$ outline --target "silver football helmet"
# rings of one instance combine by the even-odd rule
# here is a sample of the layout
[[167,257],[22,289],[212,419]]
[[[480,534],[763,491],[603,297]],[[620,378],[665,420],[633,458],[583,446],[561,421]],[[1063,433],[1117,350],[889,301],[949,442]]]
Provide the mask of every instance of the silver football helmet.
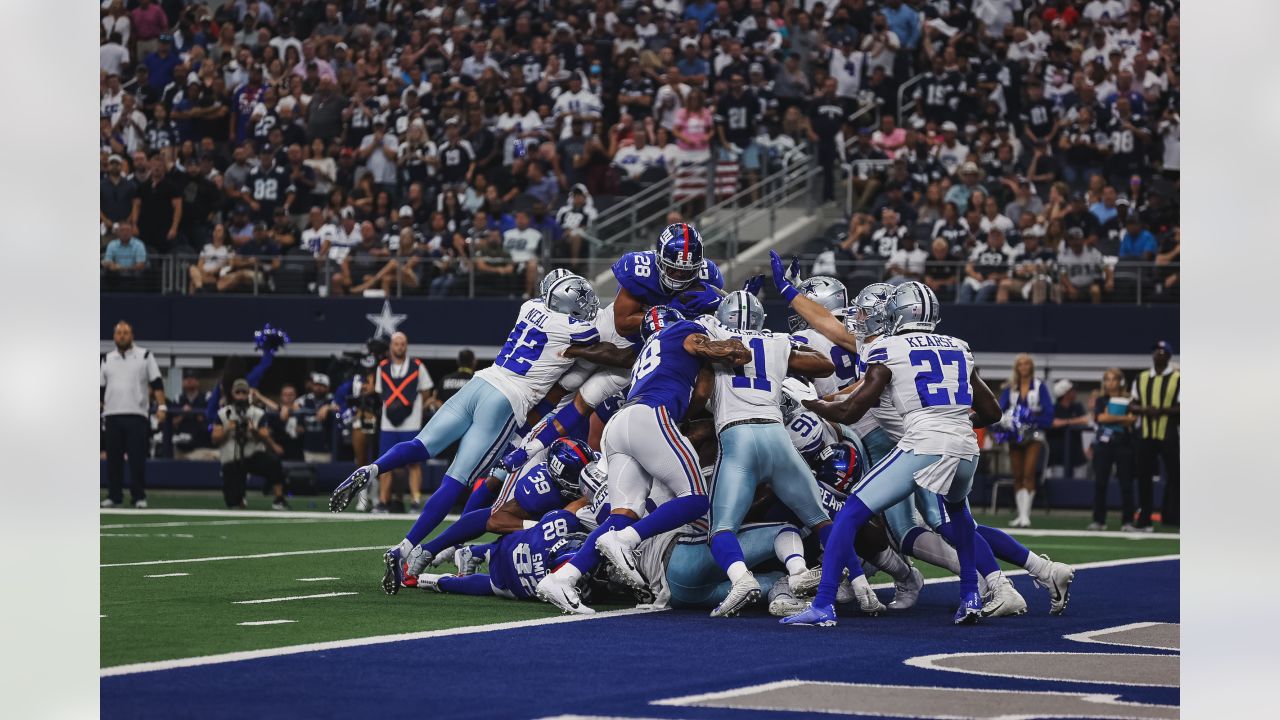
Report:
[[739,330],[751,330],[758,331],[763,329],[766,316],[761,301],[754,295],[744,290],[737,290],[726,295],[716,310],[715,315],[718,321],[729,328]]
[[866,337],[882,335],[888,330],[888,318],[885,312],[885,305],[895,289],[891,284],[878,282],[868,285],[859,292],[853,304],[848,310],[846,327],[853,333],[859,342],[863,342]]
[[579,320],[590,322],[595,319],[600,305],[599,299],[590,283],[584,278],[574,275],[570,275],[561,278],[549,286],[543,300],[548,310],[569,315]]
[[539,297],[545,297],[547,292],[554,283],[560,279],[575,274],[571,271],[565,268],[556,268],[547,273],[541,281],[539,285]]
[[[796,287],[799,293],[813,300],[838,316],[842,313],[844,308],[849,305],[848,293],[844,284],[835,278],[824,276],[815,276],[805,280]],[[789,326],[792,332],[800,331],[808,328],[808,324],[801,316],[793,313],[788,319]]]
[[940,304],[934,292],[926,285],[917,281],[908,281],[898,286],[891,295],[885,305],[885,312],[889,321],[888,333],[893,334],[908,331],[933,332],[940,319]]

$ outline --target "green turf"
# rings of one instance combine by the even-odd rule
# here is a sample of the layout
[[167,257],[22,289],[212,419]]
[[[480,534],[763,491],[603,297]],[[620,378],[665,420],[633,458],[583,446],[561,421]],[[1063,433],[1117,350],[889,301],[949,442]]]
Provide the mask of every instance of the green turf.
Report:
[[[169,515],[158,513],[115,512],[101,515],[101,561],[102,565],[327,549],[372,548],[364,550],[280,557],[101,567],[101,662],[103,667],[141,662],[354,638],[556,616],[557,610],[543,603],[443,595],[408,589],[391,599],[381,593],[381,550],[401,538],[411,519],[401,514],[375,520],[299,517],[284,513],[266,518]],[[1178,553],[1177,539],[1084,536],[1023,538],[1032,549],[1064,562],[1074,563]],[[217,507],[220,498],[215,494],[152,493],[151,508]],[[353,591],[354,595],[237,606],[234,601],[327,593]],[[1059,523],[1064,529],[1079,529],[1081,518],[1057,513],[1035,520],[1037,528]],[[238,626],[241,621],[296,620],[286,625]],[[917,562],[926,577],[943,577],[947,572]],[[145,577],[176,572],[189,573],[180,577]],[[307,577],[331,577],[335,580],[302,582]],[[264,509],[269,504],[256,497],[250,503]],[[993,519],[996,526],[1004,525],[1008,517]],[[448,563],[439,572],[453,571]]]

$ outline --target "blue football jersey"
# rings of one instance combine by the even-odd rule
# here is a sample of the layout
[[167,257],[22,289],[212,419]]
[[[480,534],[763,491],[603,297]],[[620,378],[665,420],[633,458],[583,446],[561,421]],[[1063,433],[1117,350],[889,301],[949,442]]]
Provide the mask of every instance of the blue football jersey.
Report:
[[496,587],[509,591],[519,598],[528,598],[535,596],[537,583],[554,568],[557,558],[565,552],[569,543],[568,535],[582,530],[581,524],[575,515],[561,508],[545,514],[538,525],[503,537],[490,554],[489,571],[491,581]]
[[682,320],[668,326],[652,337],[644,346],[632,370],[632,386],[627,398],[627,404],[642,404],[653,408],[664,407],[676,423],[683,421],[701,365],[700,359],[688,353],[683,346],[685,339],[692,334],[705,334],[705,328],[691,321]]
[[[612,271],[620,286],[642,303],[648,306],[669,304],[678,293],[669,292],[662,286],[659,275],[656,254],[652,251],[637,251],[624,254],[612,267]],[[722,290],[724,286],[724,279],[716,263],[709,259],[698,277],[704,282]]]
[[514,492],[514,498],[518,505],[532,517],[538,518],[551,511],[563,507],[565,502],[557,485],[553,482],[546,462],[540,462],[532,467],[517,481]]

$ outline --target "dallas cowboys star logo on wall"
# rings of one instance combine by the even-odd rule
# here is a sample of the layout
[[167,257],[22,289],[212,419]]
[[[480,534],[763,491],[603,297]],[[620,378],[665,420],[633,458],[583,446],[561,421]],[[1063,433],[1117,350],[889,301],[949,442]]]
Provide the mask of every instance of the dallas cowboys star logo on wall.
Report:
[[377,314],[366,314],[366,318],[376,326],[375,337],[389,337],[395,333],[399,324],[403,322],[408,316],[404,314],[396,314],[392,312],[389,300],[384,300],[381,312]]

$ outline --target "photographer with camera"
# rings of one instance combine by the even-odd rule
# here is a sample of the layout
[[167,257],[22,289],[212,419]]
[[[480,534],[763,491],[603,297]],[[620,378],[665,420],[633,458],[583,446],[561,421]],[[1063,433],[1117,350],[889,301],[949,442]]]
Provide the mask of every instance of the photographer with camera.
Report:
[[272,487],[276,496],[271,507],[275,510],[288,510],[289,506],[283,493],[285,476],[278,453],[282,450],[271,437],[265,421],[265,411],[260,407],[250,404],[250,384],[241,377],[232,383],[231,402],[218,410],[218,422],[212,430],[212,442],[219,447],[224,498],[228,508],[243,508],[246,480],[249,473],[262,476]]

